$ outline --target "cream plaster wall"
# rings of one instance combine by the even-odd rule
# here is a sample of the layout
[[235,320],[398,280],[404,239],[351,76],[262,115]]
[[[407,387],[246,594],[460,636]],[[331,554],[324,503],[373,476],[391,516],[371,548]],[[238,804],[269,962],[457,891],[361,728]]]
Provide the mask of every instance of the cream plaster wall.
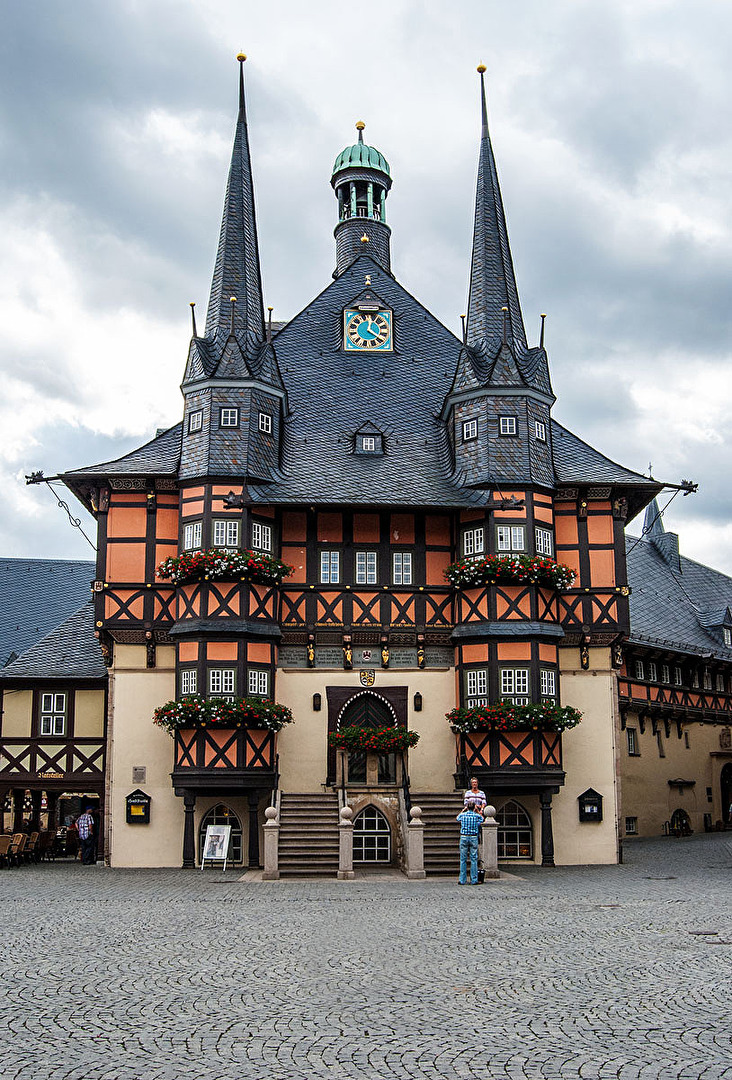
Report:
[[[146,651],[143,645],[115,645],[114,665],[110,670],[108,744],[108,758],[111,787],[109,849],[111,866],[181,866],[184,813],[182,799],[175,797],[170,776],[173,766],[173,741],[167,732],[152,724],[154,708],[175,697],[174,648],[157,647],[155,669],[146,669]],[[139,787],[152,797],[150,825],[126,825],[126,795]],[[141,785],[132,781],[132,766],[146,766],[148,778]]]
[[[566,774],[565,784],[553,801],[553,827],[555,847],[555,860],[558,865],[616,863],[618,855],[617,820],[618,798],[615,756],[618,719],[616,673],[611,666],[609,649],[591,648],[589,670],[581,670],[578,649],[560,649],[561,699],[563,705],[571,705],[583,712],[583,720],[577,727],[562,734],[563,763]],[[599,823],[579,821],[577,797],[590,787],[603,795],[603,820]]]
[[[327,775],[327,735],[328,713],[326,686],[350,687],[355,691],[363,691],[358,671],[312,669],[307,671],[282,669],[277,672],[276,699],[293,710],[295,722],[281,731],[278,737],[278,748],[282,791],[288,792],[315,792],[321,790]],[[407,686],[408,727],[422,736],[417,746],[409,751],[409,773],[413,792],[435,792],[452,790],[455,764],[455,738],[445,720],[445,715],[454,705],[455,682],[453,668],[438,671],[377,669],[373,690],[378,693],[380,687]],[[414,712],[413,699],[417,690],[423,695],[422,712]],[[320,712],[312,711],[313,693],[321,693],[322,705]]]
[[75,737],[101,737],[104,733],[104,718],[105,694],[103,690],[76,690],[75,695],[74,728]]
[[2,696],[2,733],[5,738],[27,738],[31,736],[33,694],[31,690],[19,690],[5,689]]
[[[621,735],[620,752],[623,801],[621,828],[625,832],[625,817],[637,817],[638,836],[660,836],[665,822],[669,821],[674,810],[681,808],[689,814],[692,830],[703,831],[703,815],[711,812],[713,821],[722,820],[721,793],[718,779],[719,770],[714,771],[712,754],[720,756],[719,728],[709,724],[691,723],[682,728],[682,739],[678,738],[676,724],[671,724],[668,739],[662,721],[658,726],[666,757],[660,756],[657,736],[653,734],[651,720],[645,719],[645,732],[641,734],[638,713],[632,709],[626,716],[626,730]],[[628,755],[627,728],[635,729],[639,756]],[[680,790],[667,782],[673,779],[696,780],[694,786]],[[707,800],[707,787],[712,787],[712,803]],[[684,730],[689,734],[689,749],[685,746]],[[732,761],[732,754],[726,759]]]

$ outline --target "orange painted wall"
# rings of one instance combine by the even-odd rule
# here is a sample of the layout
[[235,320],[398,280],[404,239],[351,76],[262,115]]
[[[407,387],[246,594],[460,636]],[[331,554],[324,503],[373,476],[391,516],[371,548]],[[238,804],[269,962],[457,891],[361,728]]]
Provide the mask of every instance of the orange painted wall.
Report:
[[589,516],[587,520],[588,540],[590,544],[613,544],[614,540],[614,529],[612,517],[604,516]]
[[305,513],[297,512],[284,512],[282,519],[282,537],[283,541],[288,541],[305,542],[307,537],[307,521]]
[[294,567],[294,573],[289,576],[284,580],[289,583],[306,583],[306,548],[286,545],[282,548],[282,560],[289,565]]
[[504,642],[497,645],[497,658],[499,662],[512,661],[531,661],[531,642]]
[[342,542],[343,533],[342,520],[342,515],[339,513],[319,513],[317,516],[317,539],[321,542],[329,542],[338,543]]
[[450,563],[450,552],[436,552],[428,551],[426,554],[426,581],[427,585],[439,585],[443,586],[447,584],[444,577],[443,571]]
[[199,516],[203,514],[204,506],[203,499],[180,504],[181,506],[181,517],[186,518],[186,517]]
[[590,550],[589,555],[591,574],[591,583],[593,587],[608,585],[615,586],[615,567],[614,552],[611,550]]
[[220,642],[208,642],[206,646],[206,656],[208,660],[225,661],[236,661],[238,656],[238,646],[236,642]]
[[156,519],[156,535],[159,540],[174,540],[177,544],[178,530],[178,509],[158,508]]
[[426,515],[426,543],[429,545],[442,545],[446,546],[450,544],[450,525],[449,518],[444,515]]
[[124,543],[110,544],[107,549],[107,580],[115,582],[145,582],[145,543]]
[[378,543],[380,538],[380,523],[378,514],[371,514],[355,513],[353,520],[353,537],[355,543]]
[[487,662],[488,658],[488,644],[482,644],[464,645],[462,648],[462,657],[463,663],[472,663]]
[[557,663],[558,659],[557,647],[543,643],[540,643],[538,648],[539,660],[548,663]]
[[247,646],[247,658],[248,662],[255,663],[269,664],[271,661],[271,646],[267,643],[258,643],[250,642]]
[[196,661],[198,657],[199,646],[197,642],[180,642],[178,649],[178,657],[179,661],[184,662]]
[[557,515],[555,519],[555,541],[557,547],[565,545],[576,545],[578,542],[578,526],[576,517],[572,515]]
[[143,507],[117,507],[111,509],[107,517],[107,537],[145,537],[147,526],[147,510]]
[[392,514],[390,521],[390,539],[393,544],[410,544],[414,543],[415,532],[414,523],[414,516],[410,514]]

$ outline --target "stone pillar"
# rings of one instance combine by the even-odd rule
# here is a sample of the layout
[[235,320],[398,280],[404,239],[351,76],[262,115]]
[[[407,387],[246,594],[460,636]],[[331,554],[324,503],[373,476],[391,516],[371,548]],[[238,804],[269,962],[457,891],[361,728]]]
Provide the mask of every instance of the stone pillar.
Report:
[[410,819],[407,830],[406,844],[407,852],[407,863],[406,875],[408,879],[424,879],[426,875],[424,867],[424,823],[422,819],[422,809],[418,806],[412,806],[410,812]]
[[268,806],[265,811],[264,838],[264,867],[262,880],[279,880],[278,857],[278,849],[280,825],[277,815],[277,809],[273,806]]
[[350,216],[354,219],[357,215],[357,201],[356,186],[355,182],[351,181],[349,186],[350,190]]
[[195,842],[195,816],[196,794],[189,790],[183,790],[184,812],[183,859],[182,868],[195,868],[196,857]]
[[492,879],[499,878],[497,840],[498,823],[495,818],[495,807],[487,805],[484,811],[484,821],[482,829],[481,856],[486,879]]
[[370,182],[367,185],[367,213],[369,218],[373,220],[374,213],[373,184],[374,183]]
[[541,816],[541,840],[542,866],[555,866],[552,821],[552,791],[542,791],[540,794]]
[[348,806],[344,806],[340,811],[339,834],[339,868],[337,874],[338,880],[350,880],[356,877],[353,868],[353,834],[352,809]]
[[259,795],[258,791],[249,792],[248,801],[249,836],[248,865],[249,868],[258,868],[260,864],[259,853],[259,824],[258,817]]

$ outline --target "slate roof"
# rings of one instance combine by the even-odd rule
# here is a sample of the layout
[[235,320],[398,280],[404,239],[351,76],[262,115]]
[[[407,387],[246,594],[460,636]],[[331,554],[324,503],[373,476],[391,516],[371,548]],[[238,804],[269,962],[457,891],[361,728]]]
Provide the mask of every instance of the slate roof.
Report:
[[131,452],[119,458],[106,462],[69,471],[63,475],[65,481],[88,478],[123,476],[175,476],[179,465],[182,421]]
[[95,562],[88,561],[0,558],[0,605],[4,616],[0,620],[0,671],[12,654],[20,655],[75,611],[90,595],[90,584],[95,574]]
[[15,661],[0,670],[0,679],[67,679],[71,678],[100,679],[106,678],[107,673],[97,639],[94,635],[94,615],[93,602],[89,600],[62,623],[20,655]]
[[673,569],[651,538],[637,539],[627,535],[627,560],[628,580],[632,590],[630,598],[630,640],[644,645],[659,644],[675,651],[686,651],[699,655],[712,654],[732,662],[732,648],[725,647],[720,637],[701,622],[709,610],[732,607],[732,577],[680,555],[681,573]]

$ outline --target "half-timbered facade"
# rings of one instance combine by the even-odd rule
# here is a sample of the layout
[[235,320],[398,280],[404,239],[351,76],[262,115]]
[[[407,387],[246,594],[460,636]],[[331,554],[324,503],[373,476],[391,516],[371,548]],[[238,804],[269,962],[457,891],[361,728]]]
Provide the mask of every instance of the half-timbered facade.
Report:
[[[503,855],[545,862],[613,862],[619,854],[618,746],[633,692],[618,682],[631,629],[624,525],[653,500],[663,486],[609,460],[553,419],[554,398],[544,343],[527,343],[488,126],[481,71],[481,133],[468,309],[462,338],[455,337],[400,284],[392,273],[387,205],[392,179],[385,156],[359,138],[336,158],[331,182],[337,198],[336,271],[323,292],[286,324],[264,319],[243,74],[235,139],[205,331],[194,328],[183,380],[184,420],[125,457],[65,474],[66,483],[97,517],[99,536],[94,628],[110,668],[111,860],[123,865],[195,865],[203,825],[215,819],[234,821],[240,859],[250,866],[260,863],[260,830],[266,805],[313,807],[337,791],[355,807],[357,849],[400,857],[400,805],[442,797],[456,811],[469,775],[476,775],[499,811]],[[245,722],[178,725],[173,739],[150,722],[156,706],[191,697],[272,699],[292,709],[296,722],[277,733]],[[585,717],[573,731],[452,732],[444,717],[454,707],[474,708],[497,702],[574,705]],[[456,586],[444,576],[450,564],[494,555],[555,560],[575,572],[570,587],[560,588],[530,575]],[[213,550],[282,560],[292,571],[282,579],[201,573],[179,581],[155,573],[162,560]],[[416,729],[421,739],[401,760],[352,758],[342,769],[328,736],[351,724]],[[125,800],[143,769],[151,810],[149,826],[127,821]],[[583,797],[602,795],[603,812],[592,820]]]

